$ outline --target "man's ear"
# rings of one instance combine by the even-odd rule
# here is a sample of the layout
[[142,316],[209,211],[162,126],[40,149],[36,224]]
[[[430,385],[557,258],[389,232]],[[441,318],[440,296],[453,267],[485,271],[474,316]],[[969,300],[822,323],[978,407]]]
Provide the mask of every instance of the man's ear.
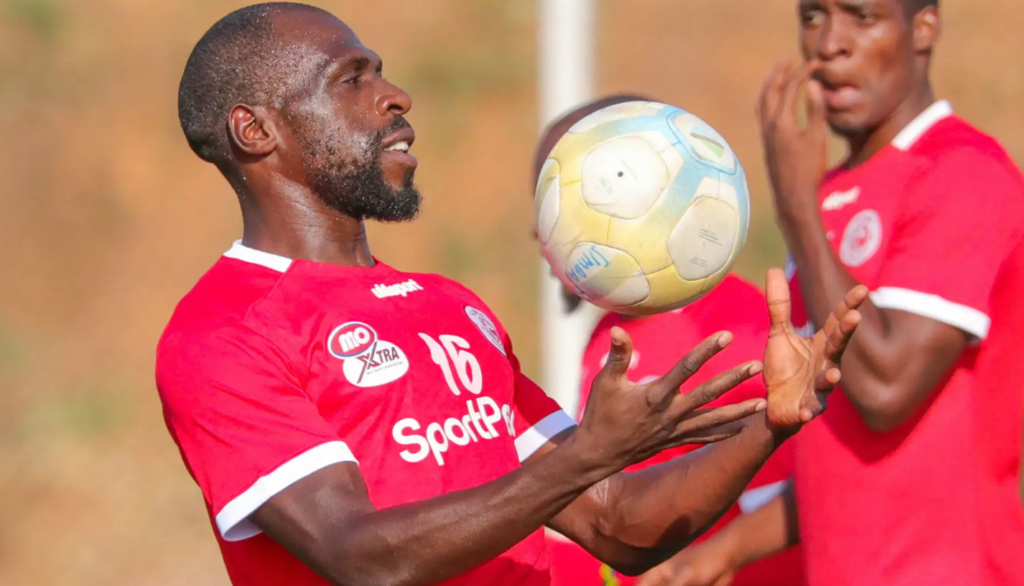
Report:
[[912,24],[913,28],[913,39],[915,51],[919,53],[931,53],[941,34],[941,20],[937,6],[928,6],[918,11],[914,16]]
[[240,104],[233,107],[229,116],[229,132],[233,148],[246,155],[253,157],[262,157],[268,155],[274,151],[277,145],[277,133],[272,120],[264,108]]

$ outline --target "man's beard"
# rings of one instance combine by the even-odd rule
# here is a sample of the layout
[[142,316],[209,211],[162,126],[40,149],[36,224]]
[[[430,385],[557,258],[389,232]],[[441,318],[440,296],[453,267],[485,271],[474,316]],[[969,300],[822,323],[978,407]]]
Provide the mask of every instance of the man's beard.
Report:
[[335,140],[317,141],[300,140],[303,151],[307,177],[323,203],[332,210],[358,220],[375,220],[383,222],[411,221],[418,215],[421,197],[413,182],[413,170],[406,172],[401,185],[397,187],[387,184],[381,168],[381,144],[384,138],[399,129],[408,127],[408,123],[400,117],[390,127],[376,134],[362,149],[366,156],[346,160],[335,152]]

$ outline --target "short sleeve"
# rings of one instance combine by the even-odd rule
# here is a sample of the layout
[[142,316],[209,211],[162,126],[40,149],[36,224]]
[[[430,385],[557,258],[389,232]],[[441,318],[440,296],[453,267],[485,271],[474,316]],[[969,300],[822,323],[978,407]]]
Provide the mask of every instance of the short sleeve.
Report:
[[506,336],[505,345],[514,376],[514,412],[513,423],[516,435],[515,444],[519,462],[525,461],[546,443],[567,429],[574,427],[577,423],[562,408],[535,383],[521,371],[520,365]]
[[1001,266],[1020,237],[1018,228],[1022,197],[1019,184],[998,161],[977,151],[962,149],[941,158],[916,181],[904,197],[907,204],[897,219],[888,253],[871,299],[877,307],[900,310],[922,315],[958,328],[979,339],[986,338],[990,326],[989,297]]
[[298,480],[332,464],[356,461],[350,449],[331,429],[305,393],[285,354],[266,338],[242,326],[225,326],[215,331],[170,333],[160,342],[157,355],[157,382],[166,422],[188,468],[202,492],[222,537],[227,541],[240,541],[260,533],[248,518],[270,498]]

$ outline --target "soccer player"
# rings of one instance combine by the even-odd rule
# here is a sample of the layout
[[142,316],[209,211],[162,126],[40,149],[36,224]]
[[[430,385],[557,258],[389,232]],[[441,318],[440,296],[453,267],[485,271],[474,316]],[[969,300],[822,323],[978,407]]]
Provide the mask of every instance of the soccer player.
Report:
[[[612,329],[617,327],[625,331],[633,342],[633,354],[627,372],[632,381],[647,382],[671,367],[678,356],[707,336],[727,329],[735,336],[729,347],[707,362],[704,369],[682,385],[684,393],[704,381],[709,374],[733,364],[761,358],[768,337],[769,321],[764,295],[758,288],[731,274],[704,297],[680,310],[644,317],[630,317],[614,313],[604,315],[593,332],[583,356],[580,392],[580,418],[594,380],[606,362]],[[629,586],[635,579],[620,574],[598,560],[578,545],[557,535],[550,535],[552,586]],[[751,511],[772,498],[784,486],[791,472],[792,442],[787,442],[777,449],[760,470],[741,497],[701,539],[713,534],[742,512]],[[755,563],[737,573],[735,586],[798,586],[803,584],[801,552],[795,547],[781,554]],[[557,142],[573,125],[592,113],[612,105],[634,101],[651,101],[645,97],[627,94],[606,96],[579,106],[551,123],[539,140],[533,167],[534,177],[538,176],[545,160]],[[717,406],[765,396],[763,380],[755,378],[744,382],[708,405]],[[693,451],[698,446],[682,446],[661,453],[645,462],[626,468],[628,472],[640,470]],[[568,288],[562,290],[570,308],[579,304],[579,298]]]
[[[1024,584],[1024,516],[1016,489],[1021,442],[1024,378],[1019,339],[1024,327],[1024,180],[1000,145],[956,115],[948,101],[936,101],[929,80],[929,65],[942,25],[935,0],[800,0],[799,9],[803,66],[780,65],[766,79],[758,110],[779,221],[792,258],[790,272],[795,322],[809,330],[827,318],[828,308],[859,282],[872,290],[858,334],[845,355],[842,390],[832,396],[827,415],[807,428],[797,441],[793,490],[673,560],[659,584],[727,584],[735,567],[798,541],[803,544],[811,586],[882,585],[1006,586]],[[826,172],[826,128],[847,139],[849,154],[839,168]],[[809,120],[803,128],[797,121],[798,94],[806,82]]]
[[[231,581],[237,586],[482,584],[523,586],[548,583],[542,526],[551,526],[619,569],[638,574],[691,542],[729,506],[774,448],[824,410],[824,401],[840,376],[837,363],[860,315],[842,303],[814,339],[798,337],[791,326],[788,290],[781,270],[770,272],[767,289],[774,329],[763,360],[734,367],[683,395],[677,388],[732,339],[721,332],[700,343],[664,376],[642,386],[625,378],[632,344],[621,330],[614,331],[609,361],[594,383],[588,407],[579,425],[522,374],[507,335],[492,312],[472,292],[438,275],[404,273],[372,257],[362,221],[412,219],[420,201],[412,180],[417,160],[407,152],[416,137],[404,116],[411,106],[409,96],[383,77],[380,59],[344,23],[323,10],[288,2],[245,7],[221,19],[200,39],[185,67],[179,91],[179,116],[189,144],[199,157],[217,166],[239,197],[244,235],[197,283],[175,310],[157,349],[157,382],[167,426],[204,497]],[[768,397],[710,410],[700,407],[763,370]],[[704,453],[630,475],[620,470],[680,444],[716,442]],[[848,296],[856,306],[867,290],[856,286]]]

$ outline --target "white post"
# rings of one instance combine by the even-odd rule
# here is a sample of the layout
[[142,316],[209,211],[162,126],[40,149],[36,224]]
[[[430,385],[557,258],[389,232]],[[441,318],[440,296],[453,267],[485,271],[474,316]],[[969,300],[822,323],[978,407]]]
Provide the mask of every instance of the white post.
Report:
[[[594,90],[594,9],[592,0],[539,0],[539,108],[542,127],[563,113],[592,98]],[[579,368],[582,353],[599,312],[594,306],[584,303],[572,315],[564,311],[558,280],[552,276],[546,261],[541,262],[541,333],[542,387],[569,413],[575,417],[578,402]]]

